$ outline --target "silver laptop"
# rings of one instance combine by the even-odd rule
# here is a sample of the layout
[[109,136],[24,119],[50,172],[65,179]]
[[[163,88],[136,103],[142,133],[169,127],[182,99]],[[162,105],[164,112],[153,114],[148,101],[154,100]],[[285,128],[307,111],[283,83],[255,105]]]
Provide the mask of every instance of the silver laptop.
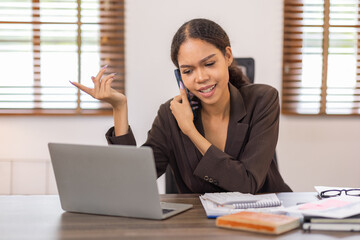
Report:
[[153,219],[164,219],[184,211],[193,207],[191,204],[168,203],[160,202],[156,180],[156,172],[152,149],[148,147],[122,146],[99,146],[50,143],[48,144],[61,204],[64,211],[74,212],[109,215]]

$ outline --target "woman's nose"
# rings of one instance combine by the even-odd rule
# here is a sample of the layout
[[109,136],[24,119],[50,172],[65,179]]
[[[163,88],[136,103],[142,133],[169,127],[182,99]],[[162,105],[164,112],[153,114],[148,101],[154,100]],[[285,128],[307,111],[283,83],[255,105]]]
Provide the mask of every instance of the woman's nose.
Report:
[[198,83],[204,82],[208,80],[208,74],[207,76],[206,71],[200,69],[197,71],[196,82],[200,82]]

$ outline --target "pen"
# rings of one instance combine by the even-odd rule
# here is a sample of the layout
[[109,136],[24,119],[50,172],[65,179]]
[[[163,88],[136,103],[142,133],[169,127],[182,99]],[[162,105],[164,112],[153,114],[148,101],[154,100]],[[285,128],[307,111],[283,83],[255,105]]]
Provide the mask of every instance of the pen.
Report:
[[250,199],[244,200],[230,201],[223,203],[221,203],[213,199],[208,198],[208,197],[201,196],[199,197],[210,202],[211,202],[219,207],[223,207],[231,209],[243,209],[247,208],[254,207],[254,203],[255,204],[260,200],[255,199],[249,200]]
[[233,205],[221,205],[224,207],[232,209],[235,209],[235,206]]
[[227,202],[223,204],[220,203],[211,199],[206,198],[202,198],[204,199],[214,203],[218,205],[224,206],[229,205],[244,204],[249,204],[258,202],[258,200],[251,200],[237,201]]
[[248,201],[243,201],[233,202],[222,205],[223,207],[232,208],[230,209],[235,209],[240,208],[237,206],[242,205],[241,209],[242,208],[244,208],[242,204],[252,204],[257,202],[257,200],[249,200],[251,201],[246,200]]

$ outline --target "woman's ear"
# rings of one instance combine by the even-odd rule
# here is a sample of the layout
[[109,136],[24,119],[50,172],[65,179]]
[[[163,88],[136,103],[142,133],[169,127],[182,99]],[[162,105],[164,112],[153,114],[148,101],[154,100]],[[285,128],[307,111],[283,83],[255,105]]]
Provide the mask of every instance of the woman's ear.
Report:
[[228,66],[229,67],[230,67],[233,61],[233,57],[231,48],[229,46],[225,48],[225,59]]

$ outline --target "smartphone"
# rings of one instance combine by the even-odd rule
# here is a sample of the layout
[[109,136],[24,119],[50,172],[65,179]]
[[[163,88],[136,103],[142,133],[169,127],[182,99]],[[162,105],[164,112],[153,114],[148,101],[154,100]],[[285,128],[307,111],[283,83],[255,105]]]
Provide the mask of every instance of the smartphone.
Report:
[[185,89],[189,103],[193,113],[193,118],[194,120],[196,116],[195,107],[192,103],[192,100],[193,102],[195,97],[190,95],[189,92],[189,91],[185,86],[182,80],[180,71],[179,69],[175,69],[174,71],[178,86],[180,89],[180,82],[181,82]]

